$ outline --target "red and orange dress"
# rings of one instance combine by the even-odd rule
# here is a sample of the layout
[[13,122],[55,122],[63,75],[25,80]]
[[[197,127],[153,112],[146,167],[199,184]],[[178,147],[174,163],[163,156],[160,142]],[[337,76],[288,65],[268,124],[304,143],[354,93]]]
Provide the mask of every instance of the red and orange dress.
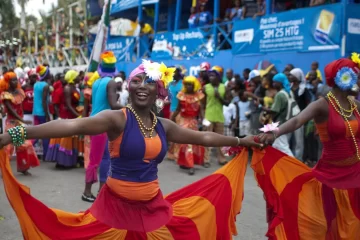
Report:
[[[301,162],[271,147],[267,148],[265,152],[256,151],[253,157],[252,164],[259,185],[263,191],[266,200],[269,226],[267,234],[268,239],[285,240],[311,239],[338,240],[351,240],[360,239],[360,161],[357,156],[354,142],[347,123],[336,111],[332,105],[328,103],[329,112],[328,121],[316,125],[323,147],[323,153],[317,165],[312,170]],[[356,119],[349,121],[355,136],[357,146],[360,146],[360,116],[355,112]]]
[[[47,161],[56,161],[58,166],[67,167],[72,167],[76,166],[79,154],[79,143],[78,136],[73,136],[65,138],[57,139],[51,139],[50,142],[49,147],[46,158]],[[59,101],[59,114],[61,119],[73,119],[77,117],[67,108],[65,101],[65,95],[62,90],[62,96],[56,101]],[[75,110],[78,105],[80,99],[80,95],[78,91],[74,89],[71,95],[71,105]]]
[[[198,92],[193,94],[187,94],[182,91],[178,93],[177,97],[179,100],[180,107],[180,111],[178,120],[178,124],[184,128],[188,128],[192,130],[198,130],[198,118],[200,114],[201,103],[200,101],[206,96],[202,92]],[[181,144],[180,146],[179,153],[177,161],[178,165],[188,168],[193,168],[195,164],[199,165],[203,165],[204,161],[204,156],[205,148],[202,146],[193,145],[189,144]]]
[[158,179],[158,166],[166,155],[167,149],[166,133],[159,118],[155,128],[156,136],[152,138],[145,138],[141,132],[134,114],[126,108],[126,123],[123,133],[116,139],[108,144],[111,157],[111,165],[108,179],[92,206],[84,212],[76,214],[49,208],[31,195],[28,188],[20,184],[14,177],[3,153],[0,149],[0,168],[3,174],[4,184],[7,196],[19,219],[24,239],[35,239],[39,240],[56,239],[68,240],[72,239],[131,240],[167,240],[176,239],[203,240],[217,239],[230,240],[232,235],[237,234],[235,223],[236,215],[240,212],[244,185],[243,181],[247,163],[247,152],[245,151],[228,164],[213,174],[203,179],[174,192],[164,197],[160,189]]
[[[90,140],[90,136],[86,135],[88,136],[84,136],[84,168],[86,169],[89,164],[90,160],[90,145],[91,147]],[[88,118],[92,110],[91,100],[92,98],[92,89],[87,87],[84,90],[84,97],[89,103],[89,108],[87,113],[85,113]]]
[[[23,172],[27,171],[31,167],[35,167],[40,165],[39,161],[36,154],[31,141],[27,139],[24,144],[18,147],[16,147],[17,169],[18,172]],[[22,119],[24,115],[22,105],[25,98],[25,93],[21,88],[17,88],[16,93],[11,93],[6,91],[1,93],[0,97],[2,102],[6,100],[10,101],[11,107]],[[5,131],[11,128],[18,126],[22,124],[18,119],[14,117],[8,109],[6,109],[7,115],[5,126]],[[15,147],[11,144],[6,147],[6,151],[9,158],[12,156]]]

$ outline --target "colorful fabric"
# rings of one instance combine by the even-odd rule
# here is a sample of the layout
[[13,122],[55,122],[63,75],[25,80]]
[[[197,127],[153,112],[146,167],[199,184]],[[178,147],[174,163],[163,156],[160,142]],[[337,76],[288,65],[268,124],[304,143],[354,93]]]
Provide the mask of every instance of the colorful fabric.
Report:
[[38,65],[40,66],[37,66],[36,71],[36,73],[38,73],[40,77],[40,81],[42,81],[47,78],[50,72],[49,68],[42,65]]
[[[205,86],[206,102],[205,117],[208,121],[216,123],[224,123],[223,106],[223,105],[220,100],[215,97],[215,88],[210,84],[206,84]],[[220,95],[221,99],[225,97],[225,85],[221,83],[218,87],[218,91]]]
[[111,51],[106,51],[101,54],[100,59],[101,60],[97,71],[102,78],[107,77],[113,77],[117,75],[118,73],[116,67],[116,63],[117,61],[115,56],[113,52]]
[[84,168],[87,169],[90,162],[90,136],[84,136]]
[[33,99],[34,97],[34,91],[33,87],[29,87],[25,89],[24,88],[25,98],[22,104],[24,112],[27,114],[32,114],[34,101]]
[[[20,116],[23,117],[24,113],[23,112],[22,104],[25,98],[25,94],[23,90],[21,89],[17,89],[16,93],[14,94],[11,93],[6,91],[1,93],[0,95],[0,99],[3,103],[7,99],[10,103],[11,108]],[[14,116],[11,113],[8,109],[6,109],[7,117],[7,119],[17,121],[19,120]]]
[[46,155],[46,159],[47,161],[56,162],[59,166],[68,167],[72,167],[76,166],[79,152],[78,153],[79,140],[77,136],[72,136],[74,137],[70,137],[58,139],[51,139],[48,150]]
[[[19,219],[24,239],[75,239],[79,240],[84,239],[140,239],[148,240],[163,239],[213,239],[216,235],[216,239],[231,239],[231,235],[237,235],[235,223],[235,217],[241,210],[243,195],[244,179],[248,157],[248,152],[245,150],[225,166],[209,176],[166,196],[164,200],[172,206],[172,217],[163,225],[156,227],[157,220],[152,221],[154,230],[150,232],[142,232],[124,229],[115,229],[97,220],[89,210],[81,213],[75,214],[49,208],[38,200],[31,196],[29,188],[19,183],[13,176],[10,165],[3,150],[0,150],[0,167],[6,194]],[[143,209],[147,206],[155,206],[156,202],[150,203],[125,200],[113,194],[109,188],[105,186],[100,195],[105,197],[99,198],[104,204],[100,204],[101,213],[108,212],[112,206],[123,206],[114,212],[109,220],[114,219],[117,224],[119,220],[136,230],[143,229],[143,222],[132,219],[135,210],[139,205]],[[157,215],[156,211],[150,214],[148,219]],[[98,198],[94,204],[97,205]]]

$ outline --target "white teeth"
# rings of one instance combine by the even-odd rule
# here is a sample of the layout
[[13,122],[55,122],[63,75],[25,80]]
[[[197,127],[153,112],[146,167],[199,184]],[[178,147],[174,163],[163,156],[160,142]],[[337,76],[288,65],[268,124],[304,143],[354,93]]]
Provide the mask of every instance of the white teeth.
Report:
[[139,96],[147,96],[147,94],[143,93],[138,93]]

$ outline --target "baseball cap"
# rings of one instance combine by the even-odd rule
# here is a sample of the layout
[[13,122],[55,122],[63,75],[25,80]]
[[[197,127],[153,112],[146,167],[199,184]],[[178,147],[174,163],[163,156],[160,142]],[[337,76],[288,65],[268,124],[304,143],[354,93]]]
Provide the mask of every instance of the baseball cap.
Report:
[[249,74],[249,80],[250,80],[261,75],[259,70],[252,70]]

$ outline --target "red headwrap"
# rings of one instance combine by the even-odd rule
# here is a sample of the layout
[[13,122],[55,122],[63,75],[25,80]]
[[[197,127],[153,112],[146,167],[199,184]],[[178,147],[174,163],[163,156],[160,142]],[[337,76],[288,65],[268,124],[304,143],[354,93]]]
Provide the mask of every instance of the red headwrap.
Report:
[[[8,72],[4,74],[3,78],[0,82],[0,92],[8,90],[9,86],[9,83],[11,79],[16,78],[17,78],[17,75],[13,72]],[[21,86],[19,82],[17,88],[21,88]]]
[[358,64],[357,64],[351,60],[346,58],[341,58],[330,63],[325,67],[324,72],[325,72],[326,82],[328,86],[333,87],[335,86],[335,78],[338,72],[341,68],[346,67],[351,68],[357,75],[360,71]]

